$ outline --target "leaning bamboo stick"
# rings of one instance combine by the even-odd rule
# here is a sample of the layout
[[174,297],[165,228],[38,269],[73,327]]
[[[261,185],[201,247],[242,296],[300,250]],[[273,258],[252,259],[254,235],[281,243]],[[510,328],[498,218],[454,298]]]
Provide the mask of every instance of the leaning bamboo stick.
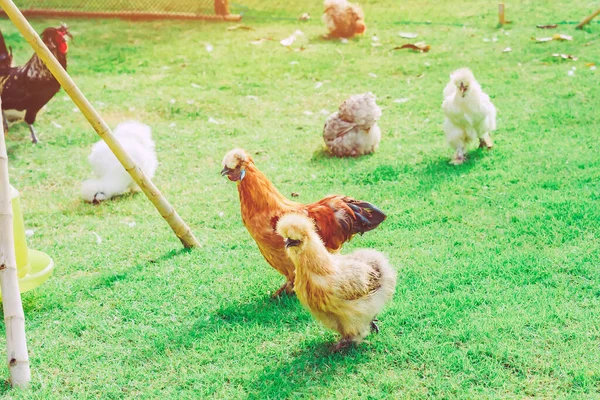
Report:
[[586,25],[593,19],[600,14],[600,9],[599,9],[594,12],[594,13],[587,17],[581,22],[576,26],[576,29],[584,29],[582,28]]
[[[24,313],[22,306],[17,273],[16,255],[14,250],[13,219],[8,170],[8,162],[4,134],[0,133],[0,285],[2,293],[3,310],[5,323],[7,356],[11,384],[15,387],[26,387],[30,381],[30,374],[29,361],[26,342]],[[2,113],[0,113],[0,126],[2,122]]]
[[119,161],[168,223],[182,243],[185,248],[200,247],[199,243],[190,229],[167,200],[122,147],[102,118],[79,89],[72,79],[48,49],[12,0],[0,0],[0,4],[7,15],[16,26],[40,58],[46,65],[64,89],[81,111],[99,135],[103,139]]

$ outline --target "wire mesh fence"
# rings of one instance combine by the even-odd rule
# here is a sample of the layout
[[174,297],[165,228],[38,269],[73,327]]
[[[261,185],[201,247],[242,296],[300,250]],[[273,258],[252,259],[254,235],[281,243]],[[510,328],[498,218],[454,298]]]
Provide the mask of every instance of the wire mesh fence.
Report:
[[[15,4],[23,11],[31,15],[78,16],[146,18],[176,18],[237,20],[241,18],[245,20],[295,20],[306,12],[311,16],[313,22],[319,21],[324,8],[322,0],[120,0],[90,0],[84,1],[62,0],[15,0]],[[461,0],[459,8],[453,1],[426,2],[387,0],[350,0],[361,4],[365,12],[367,23],[389,24],[464,25],[489,25],[491,21],[497,21],[498,2],[486,0]],[[538,15],[540,21],[544,21],[546,9],[541,2],[505,1],[509,19],[521,15]],[[592,11],[593,5],[581,3],[573,4],[564,10],[563,21],[551,21],[561,23],[575,23]]]
[[237,19],[226,17],[231,16],[227,0],[95,0],[81,1],[59,0],[15,0],[15,4],[26,14],[50,15],[95,16],[135,17],[146,18],[150,17],[163,18],[177,18],[220,19]]

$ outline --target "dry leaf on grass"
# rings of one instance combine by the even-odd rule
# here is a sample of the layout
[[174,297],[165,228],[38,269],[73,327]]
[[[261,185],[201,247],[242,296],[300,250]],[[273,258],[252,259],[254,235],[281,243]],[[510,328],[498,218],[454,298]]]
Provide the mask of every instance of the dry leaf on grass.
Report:
[[299,18],[299,20],[303,21],[307,21],[311,19],[310,14],[305,12],[305,13],[302,14]]
[[280,41],[280,44],[286,47],[288,47],[292,45],[295,41],[298,36],[303,36],[304,34],[302,31],[298,30],[296,30],[292,35]]
[[573,37],[569,35],[561,34],[554,34],[552,37],[553,40],[564,41],[572,41]]
[[301,195],[297,192],[292,192],[291,195],[292,197],[297,198]]
[[271,41],[274,40],[270,37],[266,37],[268,38],[262,38],[255,40],[251,41],[250,43],[254,45],[259,45],[267,41]]
[[537,28],[544,29],[553,29],[557,27],[557,24],[551,24],[549,25],[537,25]]
[[421,53],[430,51],[430,45],[428,45],[424,42],[417,42],[419,43],[411,44],[407,44],[400,46],[394,48],[394,50],[404,49],[408,49],[416,51]]
[[570,59],[574,61],[577,61],[578,59],[578,57],[568,54],[563,54],[555,53],[551,55],[554,57],[556,57],[564,59]]
[[228,31],[241,30],[253,30],[255,29],[251,27],[246,25],[234,25],[236,26],[231,26],[227,28]]
[[505,50],[504,48],[503,53],[507,53],[512,51],[513,50],[509,47],[505,48]]
[[573,40],[573,37],[569,35],[561,34],[554,34],[552,37],[534,38],[531,39],[534,40],[539,43],[553,41],[551,40],[562,41],[569,41]]
[[400,32],[399,35],[400,37],[408,39],[413,39],[419,36],[417,35],[419,34],[407,32]]

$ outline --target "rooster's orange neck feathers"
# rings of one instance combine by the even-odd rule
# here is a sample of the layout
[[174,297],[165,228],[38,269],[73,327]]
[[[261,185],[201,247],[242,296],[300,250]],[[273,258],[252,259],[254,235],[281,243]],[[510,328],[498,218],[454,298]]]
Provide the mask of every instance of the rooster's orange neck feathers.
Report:
[[279,208],[283,205],[291,205],[293,203],[283,196],[260,170],[259,171],[251,161],[246,166],[245,176],[237,185],[242,211],[246,208],[252,208],[245,210],[253,214],[265,210],[275,210]]

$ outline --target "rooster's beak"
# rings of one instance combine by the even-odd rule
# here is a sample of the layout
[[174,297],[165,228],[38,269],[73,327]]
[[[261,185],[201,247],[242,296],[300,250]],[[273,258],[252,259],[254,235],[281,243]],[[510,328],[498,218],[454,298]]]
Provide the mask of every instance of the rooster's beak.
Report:
[[466,94],[467,87],[465,86],[463,82],[461,82],[460,85],[460,90],[464,97],[465,92]]
[[288,238],[286,239],[285,240],[285,248],[293,247],[298,246],[301,242],[301,240],[296,240]]
[[233,170],[227,167],[224,167],[221,171],[221,173],[220,171],[221,176],[226,176],[230,174]]

